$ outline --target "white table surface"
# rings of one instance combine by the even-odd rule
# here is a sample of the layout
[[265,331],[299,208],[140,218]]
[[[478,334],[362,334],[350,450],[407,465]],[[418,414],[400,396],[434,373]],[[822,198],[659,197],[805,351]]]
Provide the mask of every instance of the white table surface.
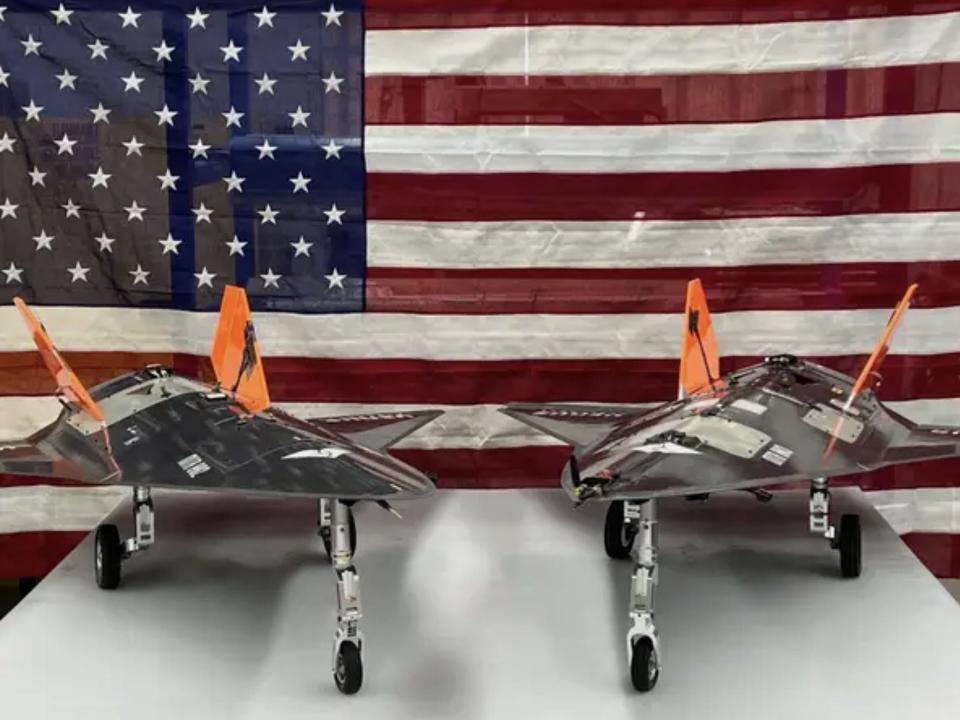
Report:
[[[90,537],[0,623],[0,716],[12,718],[350,718],[575,718],[579,720],[626,718],[960,718],[960,608],[856,490],[836,491],[833,509],[862,513],[865,573],[857,580],[840,579],[837,553],[807,531],[806,492],[787,492],[766,506],[739,492],[705,502],[661,501],[661,567],[657,617],[663,645],[664,672],[655,691],[642,696],[631,689],[627,675],[624,638],[631,562],[608,561],[601,546],[603,506],[573,509],[561,491],[541,491],[442,491],[427,500],[403,504],[401,521],[373,506],[358,506],[359,546],[357,556],[364,601],[365,681],[359,696],[340,696],[328,671],[335,610],[335,581],[315,533],[314,502],[156,493],[158,543],[124,566],[124,584],[115,592],[98,591],[93,582]],[[122,534],[129,531],[128,506],[120,512]]]

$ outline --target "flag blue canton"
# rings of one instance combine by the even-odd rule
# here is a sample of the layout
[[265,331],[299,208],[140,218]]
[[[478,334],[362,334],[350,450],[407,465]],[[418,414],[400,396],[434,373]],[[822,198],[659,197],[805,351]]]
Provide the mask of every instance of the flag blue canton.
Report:
[[0,20],[0,300],[18,294],[38,304],[125,305],[215,309],[225,283],[245,287],[255,308],[311,312],[362,311],[366,270],[363,137],[363,18],[359,0],[238,3],[17,2],[6,0]]

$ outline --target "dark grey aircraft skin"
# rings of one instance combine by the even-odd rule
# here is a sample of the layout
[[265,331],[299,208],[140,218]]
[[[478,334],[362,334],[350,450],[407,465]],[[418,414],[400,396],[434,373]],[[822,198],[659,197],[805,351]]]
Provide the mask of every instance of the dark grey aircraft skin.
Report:
[[[616,405],[511,404],[502,412],[573,445],[574,451],[562,474],[562,486],[575,501],[600,500],[640,500],[672,496],[694,496],[721,491],[754,488],[874,470],[885,466],[960,455],[960,427],[918,425],[880,404],[873,390],[862,391],[843,414],[855,379],[823,366],[790,356],[777,356],[725,376],[715,390],[708,390],[652,408],[632,408]],[[833,433],[838,436],[830,452],[826,452]]]
[[93,387],[90,394],[104,414],[105,427],[84,412],[67,403],[56,421],[23,441],[0,444],[0,472],[65,478],[100,484],[336,498],[340,500],[389,500],[427,495],[435,489],[431,479],[383,450],[443,413],[439,410],[405,411],[303,421],[272,407],[251,416],[237,401],[212,386],[190,379],[158,365],[124,375]]

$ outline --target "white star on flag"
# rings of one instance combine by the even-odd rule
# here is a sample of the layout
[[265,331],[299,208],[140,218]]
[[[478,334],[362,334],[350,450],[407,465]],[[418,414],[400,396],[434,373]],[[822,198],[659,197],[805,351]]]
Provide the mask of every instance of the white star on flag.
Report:
[[54,236],[45,234],[45,229],[41,228],[41,233],[37,236],[33,236],[32,240],[38,244],[34,251],[45,249],[52,251],[52,242],[55,238]]
[[4,203],[0,205],[0,219],[11,217],[15,219],[17,218],[16,209],[19,208],[19,204],[15,204],[10,201],[9,197],[6,197]]
[[254,79],[254,83],[258,85],[258,96],[265,93],[274,94],[273,86],[277,83],[277,79],[271,79],[265,71],[261,79]]
[[10,76],[10,72],[4,71],[2,66],[0,66],[0,86],[9,87],[8,80]]
[[72,74],[65,68],[61,74],[54,76],[60,81],[59,90],[68,89],[76,90],[75,83],[79,76]]
[[32,54],[39,56],[38,50],[44,44],[35,40],[31,34],[29,34],[27,40],[21,41],[21,43],[24,47],[24,57],[28,56]]
[[161,183],[161,190],[169,189],[176,190],[176,183],[180,176],[173,175],[168,167],[165,174],[156,176]]
[[65,210],[66,214],[66,218],[75,217],[79,219],[80,218],[79,211],[82,208],[74,203],[73,204],[72,198],[68,198],[67,203],[60,205]]
[[107,236],[106,232],[102,231],[100,236],[93,238],[99,245],[99,250],[102,252],[112,252],[112,245],[115,241],[114,238]]
[[194,273],[194,277],[196,278],[198,283],[197,287],[198,289],[204,286],[210,287],[212,290],[212,280],[216,277],[216,273],[210,273],[204,265],[200,273]]
[[196,217],[196,224],[203,222],[210,224],[212,224],[211,217],[213,210],[206,207],[202,201],[198,208],[193,208],[192,211]]
[[277,146],[271,146],[268,139],[264,138],[263,144],[254,147],[260,152],[258,159],[262,159],[267,156],[271,159],[275,159],[272,152],[277,149]]
[[198,138],[196,142],[192,145],[187,146],[192,150],[194,159],[199,157],[208,158],[207,152],[212,146],[204,143],[202,138]]
[[61,2],[58,8],[50,11],[54,17],[57,25],[64,24],[70,25],[70,15],[72,15],[74,11],[66,9]]
[[333,3],[331,3],[329,10],[320,13],[326,20],[325,27],[332,25],[342,26],[339,18],[344,14],[344,11],[337,11]]
[[156,62],[165,61],[172,61],[172,53],[175,49],[175,46],[166,46],[165,40],[161,40],[161,45],[151,48],[157,55]]
[[294,194],[302,190],[304,193],[310,193],[307,186],[312,180],[311,178],[303,176],[302,172],[298,172],[298,176],[293,178],[289,178],[289,181],[294,185],[293,192]]
[[92,189],[101,186],[108,189],[108,181],[113,175],[103,172],[102,166],[98,166],[98,169],[96,173],[88,173],[88,177],[90,177],[92,181]]
[[31,97],[29,106],[21,106],[26,116],[26,121],[39,121],[41,111],[45,108],[42,106],[37,106],[33,99]]
[[212,81],[202,77],[198,71],[196,77],[187,80],[191,85],[191,94],[201,93],[207,95],[207,85]]
[[143,214],[147,208],[138,205],[137,201],[133,201],[131,205],[123,208],[128,214],[128,222],[136,219],[142,222],[144,221]]
[[174,124],[172,119],[179,113],[176,111],[170,110],[166,103],[162,109],[154,112],[154,113],[158,118],[158,126],[166,124],[172,128]]
[[71,140],[65,132],[61,140],[54,140],[54,144],[56,144],[58,148],[58,155],[65,153],[73,155],[73,147],[78,141]]
[[220,51],[224,54],[223,62],[225,63],[231,60],[238,62],[240,60],[239,55],[243,48],[244,47],[235,45],[231,38],[227,46],[220,47]]
[[3,136],[0,140],[0,153],[5,152],[9,152],[13,153],[13,147],[16,142],[14,138],[9,137],[8,133],[5,131]]
[[321,82],[325,85],[324,94],[332,92],[336,92],[337,94],[341,94],[340,85],[344,82],[344,78],[338,78],[332,70],[328,78],[321,78]]
[[113,111],[103,107],[102,102],[98,102],[98,106],[95,108],[89,108],[89,111],[94,115],[93,123],[96,124],[102,121],[109,124],[109,120],[108,116]]
[[333,157],[340,160],[340,151],[345,146],[336,144],[332,137],[328,144],[320,147],[325,151],[325,159],[329,159]]
[[94,43],[86,45],[91,51],[91,59],[101,58],[102,59],[107,60],[106,50],[108,49],[108,46],[102,43],[98,37]]
[[261,224],[276,224],[276,218],[279,214],[279,212],[272,209],[269,203],[268,203],[263,210],[256,211],[261,217]]
[[333,203],[330,209],[322,212],[328,217],[327,223],[325,224],[329,225],[334,223],[342,225],[342,217],[346,212],[338,209],[336,203]]
[[145,285],[148,285],[148,276],[152,273],[143,269],[140,263],[138,263],[136,270],[128,271],[133,277],[133,285],[136,285],[141,282]]
[[121,29],[130,26],[138,29],[138,19],[141,17],[142,13],[135,13],[129,5],[124,13],[118,13],[118,16],[122,19],[123,23]]
[[178,246],[183,242],[173,238],[171,233],[169,233],[165,238],[158,241],[163,249],[162,254],[165,255],[171,252],[176,255],[179,255]]
[[243,248],[248,244],[245,242],[241,242],[236,234],[234,235],[231,241],[225,243],[230,251],[230,256],[237,254],[244,256]]
[[308,45],[304,45],[299,37],[295,46],[288,46],[288,48],[292,54],[291,62],[295,61],[299,59],[306,61],[307,59],[307,52],[311,47]]
[[283,276],[278,274],[274,274],[271,267],[270,269],[269,266],[266,274],[260,274],[260,276],[263,280],[264,284],[264,288],[272,287],[279,288],[278,281]]
[[141,149],[144,145],[144,143],[138,141],[135,135],[129,141],[121,143],[127,150],[126,156],[129,156],[135,154],[142,157]]
[[71,283],[77,282],[78,280],[82,280],[84,282],[88,282],[86,275],[90,270],[90,268],[81,266],[78,260],[73,268],[68,268],[67,271],[71,276]]
[[310,248],[312,247],[313,243],[306,242],[302,234],[296,243],[289,243],[295,250],[294,258],[302,255],[310,257]]
[[226,127],[228,128],[232,126],[239,128],[241,127],[240,120],[244,117],[245,113],[241,113],[235,110],[234,106],[232,104],[228,113],[221,113],[226,122]]
[[246,178],[238,176],[235,171],[232,171],[230,176],[223,177],[222,179],[227,185],[227,191],[231,192],[235,190],[242,193],[243,192],[242,185]]
[[270,12],[265,5],[259,13],[253,13],[253,15],[258,21],[257,29],[258,28],[265,26],[273,27],[273,18],[278,14],[275,12]]
[[331,274],[324,275],[328,282],[329,283],[328,290],[338,287],[344,290],[343,281],[347,276],[339,273],[337,268],[335,267]]
[[38,185],[45,188],[45,183],[44,179],[48,173],[44,172],[41,172],[37,166],[34,166],[32,170],[28,172],[31,182],[31,186],[35,186]]
[[202,13],[199,7],[197,6],[192,14],[187,14],[186,16],[190,21],[190,25],[188,29],[193,29],[197,27],[204,29],[206,29],[205,23],[209,16],[209,13]]
[[23,283],[21,276],[23,272],[23,268],[18,267],[11,261],[8,267],[1,270],[6,276],[6,283],[9,284],[13,282]]
[[131,71],[130,75],[126,77],[121,77],[121,80],[124,84],[124,92],[128,92],[132,90],[136,92],[141,92],[140,85],[144,82],[144,78],[136,76],[135,72]]
[[298,105],[296,111],[288,114],[292,121],[292,127],[296,127],[300,125],[307,127],[306,119],[310,117],[311,113],[303,111],[302,106]]

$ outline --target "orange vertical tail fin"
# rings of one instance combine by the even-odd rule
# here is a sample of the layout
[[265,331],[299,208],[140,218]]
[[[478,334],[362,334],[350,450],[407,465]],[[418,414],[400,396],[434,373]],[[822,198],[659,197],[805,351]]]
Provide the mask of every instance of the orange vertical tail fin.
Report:
[[211,357],[214,370],[221,389],[230,392],[251,413],[259,412],[270,406],[267,384],[245,291],[239,287],[227,286],[224,291]]
[[683,334],[681,348],[679,378],[679,394],[683,397],[708,387],[720,388],[718,347],[702,285],[698,278],[688,282],[687,288]]
[[[866,389],[871,388],[878,378],[877,371],[885,358],[892,340],[894,333],[910,303],[918,287],[915,283],[909,286],[891,314],[878,341],[860,372],[844,405],[844,411],[848,410],[858,395]],[[843,420],[841,416],[837,421],[824,454],[824,459],[830,455],[836,443]]]
[[56,348],[41,322],[21,298],[15,297],[14,302],[25,322],[44,362],[57,384],[59,394],[74,406],[87,413],[100,422],[104,421],[103,413],[86,389]]

